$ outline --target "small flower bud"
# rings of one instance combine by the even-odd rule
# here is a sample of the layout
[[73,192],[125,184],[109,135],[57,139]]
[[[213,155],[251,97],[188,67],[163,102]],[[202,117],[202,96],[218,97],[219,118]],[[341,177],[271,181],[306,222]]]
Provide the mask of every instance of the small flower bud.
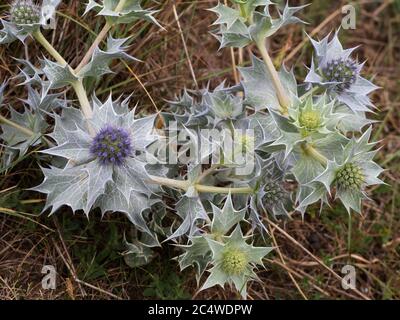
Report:
[[316,129],[321,125],[322,121],[321,114],[317,111],[310,110],[306,110],[301,112],[299,119],[300,125],[309,131],[312,131]]
[[364,175],[361,168],[357,165],[353,163],[346,163],[342,168],[337,171],[336,176],[336,181],[338,185],[339,186],[343,188],[350,189],[360,189],[362,184],[364,183]]
[[227,251],[223,253],[222,264],[221,266],[223,271],[229,275],[235,275],[243,273],[246,269],[246,267],[248,262],[245,253],[237,249],[228,249]]
[[266,206],[272,206],[276,204],[280,201],[281,201],[284,196],[284,192],[279,184],[275,182],[269,182],[263,187],[264,194],[261,200]]
[[11,22],[17,25],[29,25],[36,24],[40,22],[40,12],[39,7],[30,0],[15,0],[11,7]]

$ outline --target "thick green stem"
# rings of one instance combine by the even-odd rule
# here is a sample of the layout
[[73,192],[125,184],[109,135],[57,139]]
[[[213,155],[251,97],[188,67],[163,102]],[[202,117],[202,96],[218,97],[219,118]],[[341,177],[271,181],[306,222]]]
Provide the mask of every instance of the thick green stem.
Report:
[[256,44],[272,79],[273,84],[275,88],[277,97],[280,105],[282,114],[287,115],[290,102],[288,98],[285,94],[285,91],[281,82],[279,76],[269,55],[263,40],[262,40],[256,42]]
[[161,177],[155,176],[150,175],[151,182],[157,184],[179,189],[184,190],[186,191],[189,187],[189,185],[187,181],[177,180]]
[[65,66],[68,64],[65,60],[58,52],[47,40],[43,35],[39,29],[35,31],[32,34],[37,41],[41,44],[56,61],[63,66]]
[[327,164],[327,158],[323,155],[310,144],[308,143],[304,143],[302,146],[303,151],[308,155],[315,159],[316,160],[325,167]]
[[253,188],[247,187],[234,188],[224,187],[218,187],[203,185],[198,184],[194,186],[198,192],[205,193],[212,193],[227,194],[231,193],[232,194],[250,194],[254,192]]
[[82,111],[86,119],[91,119],[93,114],[93,112],[89,101],[87,96],[86,91],[83,85],[82,80],[75,81],[72,85],[76,93],[80,103]]
[[[194,186],[198,192],[208,193],[212,193],[229,194],[227,193],[236,194],[248,194],[253,193],[253,189],[249,187],[233,188],[222,187],[218,187],[196,184]],[[150,176],[151,182],[157,184],[179,189],[187,191],[191,185],[187,181],[177,180],[162,177],[154,176]]]

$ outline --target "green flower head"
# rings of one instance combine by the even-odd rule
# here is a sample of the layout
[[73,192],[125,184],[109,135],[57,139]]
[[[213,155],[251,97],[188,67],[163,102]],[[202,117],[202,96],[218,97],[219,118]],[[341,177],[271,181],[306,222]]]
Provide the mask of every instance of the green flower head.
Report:
[[364,176],[365,176],[362,169],[359,165],[355,163],[350,162],[345,164],[336,172],[336,182],[339,187],[347,189],[360,189],[362,185],[364,182]]
[[40,14],[41,16],[40,8],[31,0],[17,0],[13,2],[11,7],[10,14],[11,22],[17,25],[29,25],[38,24],[40,21]]
[[246,243],[246,237],[244,237],[239,224],[238,224],[229,237],[223,237],[220,242],[207,238],[207,241],[212,252],[212,261],[213,267],[209,270],[210,274],[203,286],[201,290],[207,289],[216,285],[224,286],[226,283],[234,285],[237,291],[239,291],[244,298],[246,297],[246,287],[248,281],[257,279],[257,275],[254,271],[255,265],[263,265],[262,261],[263,257],[273,249],[269,247],[255,247]]
[[61,0],[42,0],[39,5],[33,0],[14,0],[11,4],[7,19],[0,19],[0,23],[2,27],[0,30],[0,44],[8,44],[18,40],[24,43],[27,37],[31,34],[39,30],[41,27],[46,28],[50,27],[49,21],[53,19],[57,6],[60,4]]
[[322,117],[319,111],[311,110],[306,110],[300,113],[299,121],[300,125],[306,129],[308,131],[312,131],[317,129],[322,123]]
[[226,274],[231,275],[237,275],[242,273],[245,272],[248,263],[246,253],[243,251],[239,249],[231,248],[227,248],[222,254],[222,261],[221,265],[222,269]]
[[303,136],[308,136],[315,133],[326,134],[333,131],[336,125],[343,115],[333,113],[334,103],[332,100],[330,103],[325,95],[317,98],[309,97],[304,101],[298,101],[297,107],[291,109],[288,111],[293,123],[298,129]]
[[328,160],[326,169],[308,185],[314,190],[301,202],[299,206],[304,208],[308,205],[321,199],[327,203],[332,190],[334,190],[336,196],[343,204],[349,213],[352,210],[357,212],[361,212],[361,200],[368,198],[365,193],[365,189],[367,186],[380,184],[384,183],[377,177],[382,173],[383,169],[372,160],[377,151],[372,149],[377,143],[370,143],[369,140],[371,133],[371,127],[358,139],[354,138],[350,140],[343,150],[342,155],[333,161]]

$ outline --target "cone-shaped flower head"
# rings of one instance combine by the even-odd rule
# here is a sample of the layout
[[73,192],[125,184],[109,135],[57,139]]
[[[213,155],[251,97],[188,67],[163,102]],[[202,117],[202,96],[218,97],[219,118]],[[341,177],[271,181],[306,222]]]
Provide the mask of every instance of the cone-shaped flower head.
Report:
[[228,274],[229,275],[237,275],[243,273],[246,269],[247,263],[248,263],[247,259],[246,254],[243,250],[232,248],[227,248],[222,254],[222,259],[221,266],[224,272]]
[[345,60],[342,58],[337,58],[327,62],[325,67],[322,68],[322,72],[324,79],[328,82],[336,83],[335,87],[338,92],[342,92],[342,91],[350,89],[352,85],[356,82],[357,76],[359,73],[358,67],[356,62],[349,58]]
[[222,238],[221,241],[216,241],[206,237],[206,239],[212,252],[212,261],[213,267],[209,270],[210,274],[203,286],[202,290],[206,289],[215,285],[219,285],[223,287],[225,283],[234,284],[235,288],[240,292],[243,297],[246,297],[246,286],[248,281],[258,279],[254,269],[257,265],[262,265],[262,258],[266,255],[273,249],[269,247],[255,247],[246,243],[247,236],[246,238],[242,233],[239,223],[230,236]]
[[305,110],[300,113],[299,121],[300,125],[306,129],[308,131],[312,131],[316,129],[321,125],[322,121],[322,117],[319,111],[311,110]]
[[265,206],[270,207],[275,205],[279,203],[285,196],[286,198],[286,194],[279,182],[275,181],[269,181],[271,182],[267,182],[263,189],[264,194],[262,198],[262,201]]
[[345,164],[336,172],[336,181],[339,187],[347,189],[355,189],[359,190],[364,182],[364,174],[362,169],[359,165],[350,162]]
[[97,134],[93,140],[90,148],[90,152],[99,159],[100,163],[106,165],[112,164],[121,165],[124,161],[132,152],[131,139],[128,131],[123,128],[119,128],[111,126],[106,126]]
[[257,191],[251,196],[250,205],[250,218],[253,226],[265,231],[266,231],[262,218],[262,214],[268,213],[275,217],[283,217],[288,216],[288,212],[292,207],[291,193],[285,189],[285,177],[287,173],[284,165],[282,164],[278,165],[276,161],[272,159],[270,159],[261,164],[260,176],[249,184]]
[[8,18],[6,19],[0,19],[0,23],[3,27],[0,31],[0,44],[7,44],[18,40],[24,43],[27,37],[34,32],[36,32],[41,27],[46,28],[50,27],[49,21],[53,21],[57,6],[60,4],[61,0],[45,0],[41,1],[41,5],[36,4],[35,0],[15,0],[11,3]]
[[346,105],[355,112],[362,111],[370,111],[369,107],[374,107],[367,95],[378,88],[369,81],[359,75],[364,63],[359,63],[351,58],[351,54],[357,48],[343,49],[338,37],[337,31],[333,38],[329,42],[329,35],[320,41],[311,40],[315,50],[315,59],[312,60],[310,69],[305,80],[306,82],[322,86],[328,89],[329,95]]
[[371,127],[358,139],[352,138],[345,147],[342,152],[334,161],[328,160],[326,169],[308,185],[314,190],[301,202],[299,206],[304,208],[308,205],[319,200],[327,203],[332,190],[335,190],[336,198],[340,199],[349,213],[352,209],[357,212],[361,212],[361,200],[366,199],[365,188],[368,186],[384,183],[377,177],[382,173],[383,169],[372,160],[377,151],[372,149],[377,143],[370,143],[369,140],[371,133]]
[[334,107],[334,102],[328,100],[326,95],[319,97],[309,97],[304,101],[299,102],[297,106],[288,112],[301,133],[305,136],[313,133],[326,134],[334,131],[337,124],[341,119],[343,115],[333,113]]
[[109,210],[123,212],[143,231],[148,231],[141,213],[152,205],[151,197],[157,186],[146,183],[149,179],[146,170],[146,164],[145,159],[147,147],[156,140],[156,136],[153,132],[154,116],[137,119],[134,118],[134,111],[129,111],[126,103],[114,102],[110,98],[103,104],[94,100],[93,117],[86,121],[79,110],[68,108],[64,110],[62,116],[55,116],[55,129],[51,136],[56,141],[57,146],[43,151],[44,153],[65,158],[68,162],[67,166],[62,169],[57,168],[43,169],[45,176],[44,182],[33,190],[49,194],[45,208],[52,207],[52,213],[64,204],[68,204],[74,211],[83,210],[87,215],[93,207],[98,207],[104,212]]
[[17,0],[13,2],[11,7],[10,14],[11,22],[17,25],[29,25],[38,24],[40,21],[40,17],[41,13],[39,7],[31,0]]

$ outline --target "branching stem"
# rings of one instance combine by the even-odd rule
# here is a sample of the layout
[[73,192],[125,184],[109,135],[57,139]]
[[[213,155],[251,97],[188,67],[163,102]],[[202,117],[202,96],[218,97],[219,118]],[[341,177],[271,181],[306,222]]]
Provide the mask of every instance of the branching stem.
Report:
[[309,143],[304,143],[302,146],[303,151],[308,155],[316,160],[321,164],[326,167],[328,159],[323,155]]
[[270,57],[265,45],[264,40],[260,41],[255,41],[258,48],[266,66],[271,76],[273,84],[275,88],[277,97],[281,108],[280,112],[284,115],[287,115],[290,102],[288,98],[285,94],[285,91],[281,82],[278,74]]
[[112,26],[111,24],[107,22],[102,29],[92,44],[79,64],[75,69],[75,73],[78,74],[81,69],[89,62],[93,53],[97,46],[98,46],[108,33]]
[[[107,21],[100,32],[96,38],[75,70],[75,73],[78,74],[81,69],[89,62],[93,53],[96,48],[102,41],[107,35],[111,28],[114,25]],[[126,0],[120,0],[118,4],[115,9],[115,12],[119,12],[122,11],[126,3]]]
[[[81,78],[71,85],[74,89],[79,100],[82,111],[86,119],[90,119],[92,116],[92,109],[89,101],[87,95],[86,91],[84,87]],[[38,30],[33,33],[34,38],[40,43],[57,62],[63,66],[69,65],[66,61],[58,52],[47,40],[39,30]],[[72,69],[71,72],[75,73]]]
[[[224,187],[217,187],[198,184],[194,185],[198,192],[205,193],[212,193],[229,194],[227,193],[236,194],[248,194],[253,193],[253,189],[249,187],[234,188]],[[157,184],[162,185],[187,191],[191,185],[188,181],[176,180],[162,177],[154,176],[150,176],[151,182]]]
[[66,66],[68,63],[66,61],[59,53],[47,40],[43,35],[40,30],[37,30],[32,33],[32,34],[35,39],[41,44],[56,61],[63,66]]

